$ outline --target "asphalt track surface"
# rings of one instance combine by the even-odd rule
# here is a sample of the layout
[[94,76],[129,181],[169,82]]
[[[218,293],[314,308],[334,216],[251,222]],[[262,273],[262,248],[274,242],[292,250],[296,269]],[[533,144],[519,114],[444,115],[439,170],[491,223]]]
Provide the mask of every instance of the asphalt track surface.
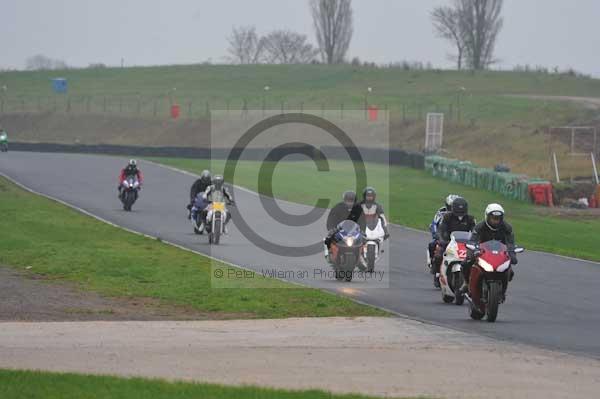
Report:
[[[118,157],[47,153],[11,152],[0,155],[0,173],[37,192],[59,199],[115,224],[257,271],[259,275],[273,269],[284,273],[288,280],[336,292],[369,304],[387,309],[407,317],[503,340],[523,343],[600,359],[600,315],[597,304],[597,291],[600,286],[600,264],[536,252],[527,252],[521,255],[514,282],[509,287],[507,302],[501,306],[496,324],[469,320],[466,306],[447,305],[442,303],[439,291],[433,289],[430,275],[425,272],[424,257],[428,234],[396,226],[391,229],[392,237],[384,259],[376,267],[383,272],[383,281],[356,279],[350,283],[340,283],[321,273],[328,270],[320,253],[299,257],[275,255],[252,244],[235,226],[231,226],[230,233],[219,246],[209,246],[206,237],[194,235],[186,218],[185,203],[194,176],[148,162],[140,161],[146,182],[132,213],[123,211],[116,194],[118,171],[127,161]],[[305,227],[288,227],[274,221],[264,209],[256,194],[245,190],[235,189],[237,211],[260,236],[282,245],[299,246],[311,244],[324,234],[322,220]],[[303,215],[309,208],[301,205],[280,203],[285,211]]]

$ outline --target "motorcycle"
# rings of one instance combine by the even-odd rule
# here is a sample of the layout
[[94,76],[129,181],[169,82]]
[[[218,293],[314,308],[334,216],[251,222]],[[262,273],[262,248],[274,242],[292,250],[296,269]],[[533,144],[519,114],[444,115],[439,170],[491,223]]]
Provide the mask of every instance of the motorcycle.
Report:
[[450,303],[455,302],[457,306],[464,304],[464,295],[459,292],[462,285],[463,285],[462,262],[466,260],[467,250],[466,244],[471,240],[471,233],[458,231],[451,234],[451,240],[445,250],[441,266],[439,279],[441,291],[442,299],[445,303]]
[[8,144],[7,135],[3,133],[4,134],[0,134],[0,151],[3,152],[7,152],[8,150]]
[[364,237],[358,224],[350,220],[345,220],[338,225],[338,230],[334,235],[330,248],[330,262],[335,272],[335,277],[339,282],[344,280],[348,282],[352,281],[354,269],[361,264],[361,253],[364,247]]
[[126,211],[131,211],[132,206],[138,198],[138,192],[140,188],[140,184],[138,179],[132,176],[125,179],[122,183],[122,188],[120,198],[123,204],[123,209]]
[[[500,304],[504,302],[504,294],[508,281],[508,276],[511,264],[508,247],[500,241],[489,241],[479,245],[471,244],[465,246],[472,251],[477,260],[470,271],[470,280],[468,289],[469,293],[464,296],[470,302],[470,317],[475,320],[480,320],[487,315],[487,321],[492,323],[496,321]],[[522,253],[524,248],[517,247],[512,250],[516,253]]]
[[208,205],[204,200],[202,196],[204,194],[200,193],[195,197],[194,203],[192,207],[187,207],[190,213],[189,218],[192,224],[194,233],[200,235],[204,233],[205,227],[203,217],[203,211]]
[[380,256],[383,252],[382,245],[384,240],[385,234],[382,224],[382,219],[378,217],[376,218],[369,218],[367,221],[365,231],[365,244],[361,253],[362,254],[361,261],[364,267],[365,267],[369,273],[374,271],[375,263],[379,260]]
[[206,209],[207,209],[205,225],[205,231],[207,232],[210,244],[219,245],[221,237],[225,232],[225,224],[228,219],[228,214],[229,212],[226,206],[224,195],[220,192],[217,191],[212,194],[212,200]]

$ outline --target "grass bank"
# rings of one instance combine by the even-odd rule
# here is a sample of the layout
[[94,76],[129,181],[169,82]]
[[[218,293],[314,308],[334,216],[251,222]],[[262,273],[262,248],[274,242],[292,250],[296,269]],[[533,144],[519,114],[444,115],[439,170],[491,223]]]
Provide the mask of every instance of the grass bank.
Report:
[[257,398],[270,399],[368,399],[373,397],[358,395],[335,395],[328,392],[318,390],[294,391],[253,387],[249,386],[239,387],[229,387],[220,385],[180,382],[168,382],[156,379],[130,378],[121,378],[105,376],[95,376],[76,374],[64,374],[33,371],[22,371],[0,370],[0,396],[4,399],[20,399],[25,398],[38,399],[121,399],[132,399],[136,398],[151,399],[253,399]]
[[268,280],[269,289],[251,289],[249,278],[238,281],[235,289],[211,289],[211,260],[151,239],[124,231],[81,214],[67,207],[25,191],[0,177],[0,213],[3,217],[0,232],[0,264],[22,269],[31,266],[30,272],[44,276],[50,280],[62,280],[76,282],[82,289],[94,291],[106,296],[157,299],[167,304],[189,306],[211,318],[273,318],[323,316],[385,315],[382,311],[355,303],[345,298],[314,289],[299,288],[277,280]]

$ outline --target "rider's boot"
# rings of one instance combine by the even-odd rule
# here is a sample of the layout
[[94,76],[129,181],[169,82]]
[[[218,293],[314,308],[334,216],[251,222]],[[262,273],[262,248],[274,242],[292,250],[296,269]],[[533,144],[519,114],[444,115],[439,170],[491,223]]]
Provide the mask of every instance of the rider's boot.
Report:
[[330,261],[330,257],[329,250],[326,244],[324,244],[324,255],[325,259],[329,262]]

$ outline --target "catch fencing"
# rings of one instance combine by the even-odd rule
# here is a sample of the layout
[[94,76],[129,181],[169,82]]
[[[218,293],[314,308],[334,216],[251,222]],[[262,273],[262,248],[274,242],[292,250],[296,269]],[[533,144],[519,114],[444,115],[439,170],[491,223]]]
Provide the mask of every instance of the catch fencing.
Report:
[[462,161],[434,155],[425,156],[425,169],[434,176],[442,178],[451,182],[499,193],[504,196],[511,199],[523,201],[531,201],[530,186],[539,185],[550,185],[550,182],[541,179],[531,178],[525,175],[506,172],[497,172],[492,169],[479,167],[468,161]]

